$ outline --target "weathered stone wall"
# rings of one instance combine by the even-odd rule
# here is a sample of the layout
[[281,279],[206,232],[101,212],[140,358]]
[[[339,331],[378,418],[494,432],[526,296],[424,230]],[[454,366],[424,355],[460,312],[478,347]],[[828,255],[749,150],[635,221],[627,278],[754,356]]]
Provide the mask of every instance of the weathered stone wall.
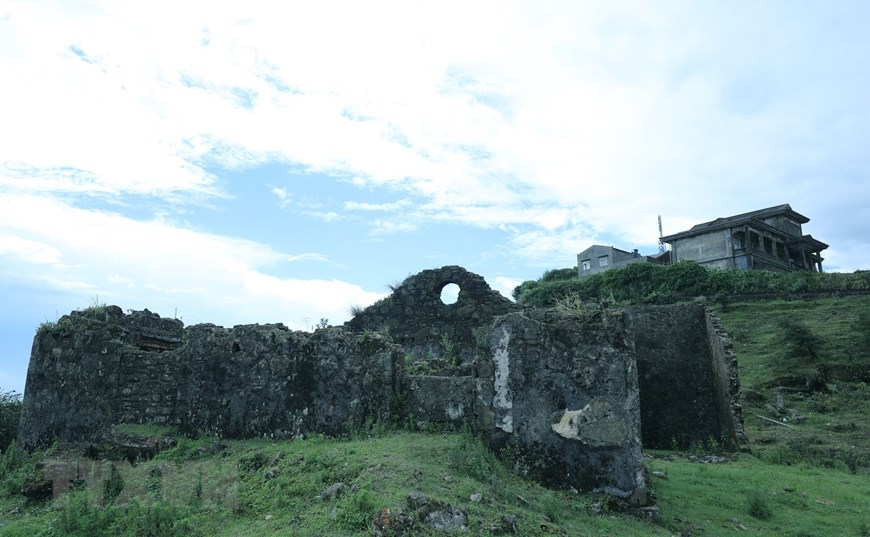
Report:
[[[597,311],[580,319],[543,309],[522,309],[490,289],[483,279],[458,267],[446,267],[409,277],[389,297],[366,309],[346,324],[309,333],[291,331],[281,324],[237,326],[229,329],[207,324],[184,328],[181,322],[144,311],[125,315],[117,306],[70,314],[35,336],[22,411],[21,442],[30,447],[56,440],[94,440],[117,423],[150,423],[171,425],[186,433],[206,433],[235,438],[254,437],[292,438],[314,433],[340,436],[369,421],[403,421],[419,427],[472,425],[497,451],[508,447],[527,474],[553,486],[604,491],[639,505],[647,501],[640,442],[649,447],[685,446],[712,438],[724,443],[742,438],[735,359],[730,342],[715,317],[699,306],[665,306]],[[443,304],[439,294],[448,282],[461,286],[456,304]]]
[[649,448],[686,448],[692,445],[712,440],[725,445],[734,445],[744,438],[736,432],[742,429],[742,416],[739,412],[739,402],[736,362],[730,342],[713,314],[700,305],[667,305],[627,308],[626,315],[636,354],[639,380],[643,446]]
[[607,313],[597,322],[582,323],[544,311],[513,313],[498,318],[480,336],[480,353],[477,364],[476,429],[486,432],[491,446],[497,450],[508,446],[524,472],[549,485],[570,486],[583,490],[601,491],[639,503],[646,503],[646,494],[639,429],[640,423],[637,376],[634,356],[621,312]]
[[732,341],[721,322],[720,318],[712,311],[706,309],[705,313],[716,391],[716,402],[718,409],[717,414],[725,417],[722,421],[723,426],[720,433],[719,441],[726,444],[741,444],[749,442],[744,429],[737,358],[733,348]]
[[60,319],[53,329],[40,331],[34,338],[22,410],[22,440],[28,445],[48,443],[55,439],[81,439],[116,422],[121,415],[142,415],[142,400],[156,401],[148,409],[147,420],[157,422],[167,419],[160,401],[172,397],[175,391],[174,380],[160,351],[177,348],[182,342],[182,325],[179,321],[164,319],[147,311],[126,317],[119,307],[110,307],[98,313],[75,312]]
[[430,429],[434,426],[451,428],[457,430],[472,419],[476,384],[473,376],[407,375],[400,393],[403,411],[402,416],[414,427],[421,430]]
[[[477,333],[488,326],[496,316],[522,309],[489,287],[482,277],[458,266],[446,266],[439,269],[425,270],[404,280],[391,295],[360,312],[344,325],[347,329],[357,332],[375,331],[385,333],[402,349],[404,364],[407,368],[407,378],[403,385],[401,400],[405,402],[404,415],[423,428],[434,423],[458,428],[470,418],[469,412],[473,405],[475,385],[472,368],[477,356]],[[452,304],[445,304],[441,298],[442,289],[452,283],[459,287],[458,299]],[[445,342],[452,348],[445,349]]]
[[[57,438],[65,440],[91,440],[116,423],[150,423],[172,425],[187,433],[203,432],[233,438],[260,436],[287,438],[313,432],[338,435],[369,419],[387,418],[398,377],[393,370],[400,356],[397,346],[376,334],[359,335],[334,327],[312,333],[292,332],[282,325],[244,325],[228,329],[206,324],[182,329],[181,321],[162,319],[146,311],[124,315],[119,308],[110,305],[104,313],[75,313],[63,317],[54,328],[41,331],[35,338],[23,403],[20,439],[28,446],[47,444]],[[139,325],[158,325],[163,331],[150,326],[143,330]]]
[[[470,363],[474,358],[476,346],[476,331],[489,324],[493,317],[520,309],[516,305],[496,291],[492,290],[483,278],[458,266],[447,266],[440,269],[425,270],[408,278],[389,296],[366,309],[344,325],[350,330],[360,332],[367,330],[386,332],[413,360],[429,360],[443,356],[442,340],[446,337],[453,345],[460,369],[459,373],[470,374]],[[452,304],[445,304],[441,299],[441,293],[444,287],[452,282],[460,288],[457,301]]]

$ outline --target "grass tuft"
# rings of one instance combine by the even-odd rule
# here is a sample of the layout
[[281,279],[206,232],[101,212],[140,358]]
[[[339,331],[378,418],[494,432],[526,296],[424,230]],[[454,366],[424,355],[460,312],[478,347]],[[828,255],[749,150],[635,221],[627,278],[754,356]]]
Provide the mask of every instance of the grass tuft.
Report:
[[772,512],[766,497],[761,493],[757,491],[754,491],[748,494],[747,502],[748,504],[747,513],[754,518],[762,520],[769,520],[772,516]]

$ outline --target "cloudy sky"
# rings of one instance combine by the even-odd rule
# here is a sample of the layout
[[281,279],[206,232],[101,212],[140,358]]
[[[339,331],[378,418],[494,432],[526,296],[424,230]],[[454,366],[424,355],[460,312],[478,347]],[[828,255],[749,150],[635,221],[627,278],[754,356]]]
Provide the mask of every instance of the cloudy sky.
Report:
[[325,318],[335,325],[347,319],[350,306],[365,306],[387,293],[387,285],[426,268],[457,263],[483,276],[502,293],[548,269],[574,266],[577,253],[594,242],[651,253],[657,250],[657,215],[662,215],[666,235],[721,216],[787,203],[813,220],[803,230],[832,245],[825,253],[827,270],[870,268],[870,3],[862,1],[708,1],[254,2],[134,2],[6,0],[0,3],[0,307],[0,388],[22,391],[33,333],[38,324],[98,301],[180,317],[186,324],[280,322],[302,330]]

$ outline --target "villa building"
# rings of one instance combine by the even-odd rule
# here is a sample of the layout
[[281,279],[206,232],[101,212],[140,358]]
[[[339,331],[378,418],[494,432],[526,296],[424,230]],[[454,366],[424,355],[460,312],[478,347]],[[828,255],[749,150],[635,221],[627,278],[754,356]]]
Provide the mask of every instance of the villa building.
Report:
[[662,237],[661,241],[671,246],[671,262],[691,260],[708,267],[723,268],[756,269],[781,272],[802,270],[822,272],[822,252],[829,246],[809,235],[803,235],[802,225],[811,220],[793,210],[788,204],[777,206],[722,218],[696,225],[689,230]]

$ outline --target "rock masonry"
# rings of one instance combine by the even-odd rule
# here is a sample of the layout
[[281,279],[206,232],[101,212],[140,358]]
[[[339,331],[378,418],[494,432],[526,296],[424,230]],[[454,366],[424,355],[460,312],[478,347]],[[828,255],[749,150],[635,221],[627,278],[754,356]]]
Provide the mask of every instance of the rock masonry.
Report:
[[[120,422],[170,425],[187,434],[211,434],[226,438],[299,438],[310,434],[343,435],[372,423],[401,423],[416,428],[457,428],[467,424],[498,453],[508,448],[519,470],[549,486],[606,492],[637,506],[649,504],[641,447],[685,446],[712,438],[727,446],[743,440],[735,360],[730,341],[713,314],[698,305],[663,306],[623,309],[595,309],[581,319],[552,310],[521,308],[491,289],[481,277],[455,265],[411,275],[386,298],[358,313],[342,326],[299,333],[279,324],[221,327],[206,323],[185,328],[180,320],[165,319],[147,310],[126,314],[116,306],[73,312],[36,333],[33,345],[22,411],[20,439],[25,446],[46,445],[56,440],[89,442]],[[455,304],[441,302],[441,290],[450,282],[460,287]]]

